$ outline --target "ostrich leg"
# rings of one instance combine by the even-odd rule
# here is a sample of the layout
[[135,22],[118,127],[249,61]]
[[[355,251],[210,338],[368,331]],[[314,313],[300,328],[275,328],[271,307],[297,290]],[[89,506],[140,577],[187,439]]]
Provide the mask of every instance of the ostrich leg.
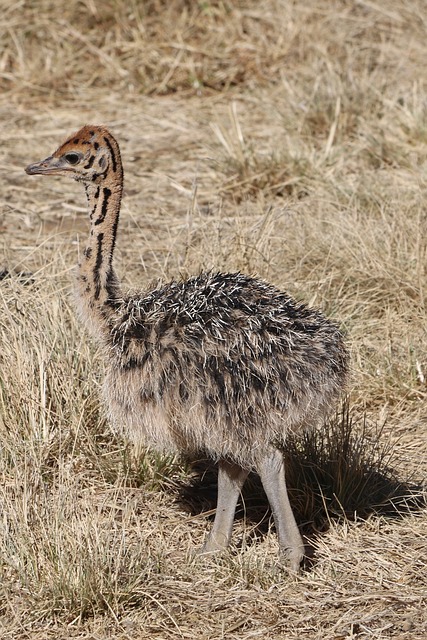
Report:
[[218,478],[218,493],[216,514],[212,528],[208,537],[204,545],[201,550],[201,553],[207,553],[225,549],[229,544],[231,536],[236,506],[241,490],[249,472],[238,465],[224,460],[219,461]]
[[258,468],[259,473],[263,486],[271,507],[276,527],[281,555],[289,559],[290,567],[295,572],[299,571],[300,564],[304,556],[304,544],[298,529],[289,500],[286,485],[284,469],[283,454],[275,448],[271,453],[265,456]]

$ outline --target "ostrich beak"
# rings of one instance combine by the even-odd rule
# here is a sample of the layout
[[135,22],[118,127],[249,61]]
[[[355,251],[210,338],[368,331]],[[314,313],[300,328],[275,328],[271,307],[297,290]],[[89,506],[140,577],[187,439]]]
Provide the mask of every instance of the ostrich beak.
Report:
[[46,174],[53,174],[64,171],[64,167],[61,161],[61,158],[57,158],[53,156],[50,156],[45,159],[41,161],[28,165],[25,170],[27,174],[31,175]]

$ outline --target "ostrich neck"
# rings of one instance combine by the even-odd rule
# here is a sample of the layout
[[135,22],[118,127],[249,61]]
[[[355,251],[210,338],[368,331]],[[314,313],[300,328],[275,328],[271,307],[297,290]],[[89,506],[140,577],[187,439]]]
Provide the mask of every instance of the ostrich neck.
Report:
[[106,179],[100,184],[86,184],[86,191],[89,215],[91,224],[89,240],[78,267],[77,293],[82,313],[92,332],[103,335],[108,331],[108,320],[114,309],[114,302],[121,298],[121,292],[119,283],[113,268],[113,256],[119,219],[123,180],[121,172],[117,171],[112,175],[107,175]]

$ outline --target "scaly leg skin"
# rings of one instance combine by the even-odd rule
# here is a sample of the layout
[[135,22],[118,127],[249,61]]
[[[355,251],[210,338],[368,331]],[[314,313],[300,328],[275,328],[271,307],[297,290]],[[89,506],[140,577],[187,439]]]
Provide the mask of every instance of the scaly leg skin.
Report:
[[271,507],[276,527],[279,542],[280,554],[286,557],[292,571],[298,572],[304,555],[304,544],[296,523],[289,500],[287,492],[284,469],[283,455],[279,450],[275,449],[262,460],[257,470],[260,476],[263,486]]
[[219,462],[218,473],[218,493],[216,514],[212,528],[205,543],[200,551],[201,554],[210,553],[223,550],[229,545],[231,537],[236,507],[241,490],[249,472],[238,465],[234,463],[223,460]]

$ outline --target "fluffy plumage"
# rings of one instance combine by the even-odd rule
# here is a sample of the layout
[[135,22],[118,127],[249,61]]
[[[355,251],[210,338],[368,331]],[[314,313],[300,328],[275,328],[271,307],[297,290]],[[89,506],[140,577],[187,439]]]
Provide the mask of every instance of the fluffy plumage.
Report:
[[204,452],[215,459],[228,458],[247,468],[256,468],[258,459],[265,455],[272,442],[283,443],[289,430],[295,431],[320,421],[330,408],[341,390],[346,358],[338,328],[320,313],[301,304],[267,283],[241,274],[204,273],[185,281],[168,283],[118,303],[111,324],[109,344],[112,365],[106,379],[105,394],[109,400],[112,420],[118,425],[125,425],[130,437],[148,442],[156,448],[168,451]]

